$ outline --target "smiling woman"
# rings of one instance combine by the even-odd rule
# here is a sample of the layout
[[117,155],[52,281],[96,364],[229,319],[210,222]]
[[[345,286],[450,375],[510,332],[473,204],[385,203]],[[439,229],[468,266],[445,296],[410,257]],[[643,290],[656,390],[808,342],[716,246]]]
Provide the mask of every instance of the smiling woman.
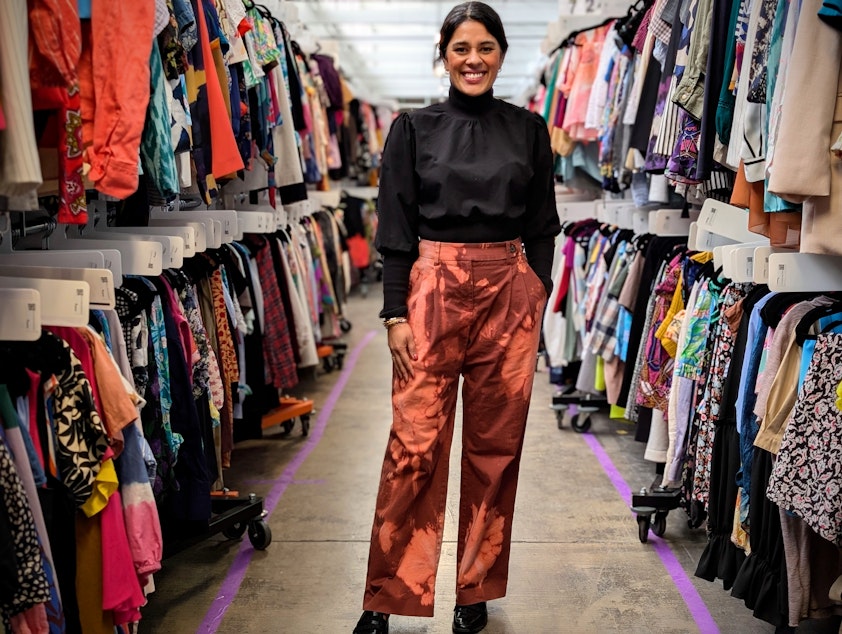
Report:
[[469,96],[479,96],[491,89],[501,68],[508,46],[505,34],[498,16],[486,5],[476,2],[468,2],[457,7],[449,14],[442,26],[439,45],[439,51],[446,70],[454,87]]
[[443,23],[438,50],[452,82],[448,101],[399,116],[393,124],[383,154],[378,204],[379,220],[376,246],[383,257],[384,319],[393,367],[393,420],[381,478],[371,542],[363,613],[354,634],[387,634],[389,615],[431,616],[444,523],[449,451],[453,434],[459,381],[463,377],[462,466],[460,493],[456,590],[453,633],[478,633],[487,626],[487,602],[506,595],[513,514],[521,450],[532,387],[542,311],[549,291],[554,239],[560,230],[553,185],[553,163],[547,126],[539,116],[495,98],[492,88],[509,45],[498,13],[479,1],[455,6]]

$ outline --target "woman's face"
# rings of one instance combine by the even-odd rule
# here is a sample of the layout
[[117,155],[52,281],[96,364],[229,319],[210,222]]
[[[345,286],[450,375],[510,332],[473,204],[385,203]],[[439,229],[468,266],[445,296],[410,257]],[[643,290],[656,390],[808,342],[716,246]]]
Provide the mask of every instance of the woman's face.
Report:
[[447,46],[444,60],[445,68],[450,76],[451,84],[465,95],[478,96],[488,91],[493,85],[503,61],[503,54],[499,44],[482,23],[472,20],[467,20],[458,26]]

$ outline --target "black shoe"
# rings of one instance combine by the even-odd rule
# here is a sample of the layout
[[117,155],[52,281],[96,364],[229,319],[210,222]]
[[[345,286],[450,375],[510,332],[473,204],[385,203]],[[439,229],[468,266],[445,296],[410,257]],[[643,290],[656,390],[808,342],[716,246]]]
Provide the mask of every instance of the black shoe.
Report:
[[486,602],[482,602],[470,605],[456,605],[454,611],[453,626],[452,631],[456,634],[474,634],[482,631],[487,624],[488,618]]
[[372,611],[364,611],[352,633],[355,634],[388,634],[389,629],[388,620],[389,615]]

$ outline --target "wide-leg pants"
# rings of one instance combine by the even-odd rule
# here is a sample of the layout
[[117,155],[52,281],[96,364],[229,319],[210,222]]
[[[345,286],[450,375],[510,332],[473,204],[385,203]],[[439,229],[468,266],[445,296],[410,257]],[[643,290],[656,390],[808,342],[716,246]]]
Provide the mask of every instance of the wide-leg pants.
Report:
[[512,525],[519,466],[539,342],[541,316],[547,295],[541,281],[527,263],[519,240],[479,245],[420,241],[420,254],[411,272],[407,316],[416,342],[415,377],[405,382],[393,377],[393,421],[383,466],[372,533],[364,609],[411,616],[432,616],[436,577],[442,542],[450,454],[459,379],[463,377],[463,425],[456,589],[456,603],[465,605],[498,598],[506,594]]

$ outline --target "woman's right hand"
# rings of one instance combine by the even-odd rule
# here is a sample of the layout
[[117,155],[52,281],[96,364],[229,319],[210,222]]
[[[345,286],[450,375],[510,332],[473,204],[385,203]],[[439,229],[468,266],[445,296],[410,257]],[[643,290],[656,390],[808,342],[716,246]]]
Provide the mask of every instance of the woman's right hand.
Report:
[[413,362],[417,360],[414,338],[411,328],[408,323],[399,323],[388,328],[388,344],[391,354],[393,365],[398,377],[402,381],[406,381],[414,376]]

